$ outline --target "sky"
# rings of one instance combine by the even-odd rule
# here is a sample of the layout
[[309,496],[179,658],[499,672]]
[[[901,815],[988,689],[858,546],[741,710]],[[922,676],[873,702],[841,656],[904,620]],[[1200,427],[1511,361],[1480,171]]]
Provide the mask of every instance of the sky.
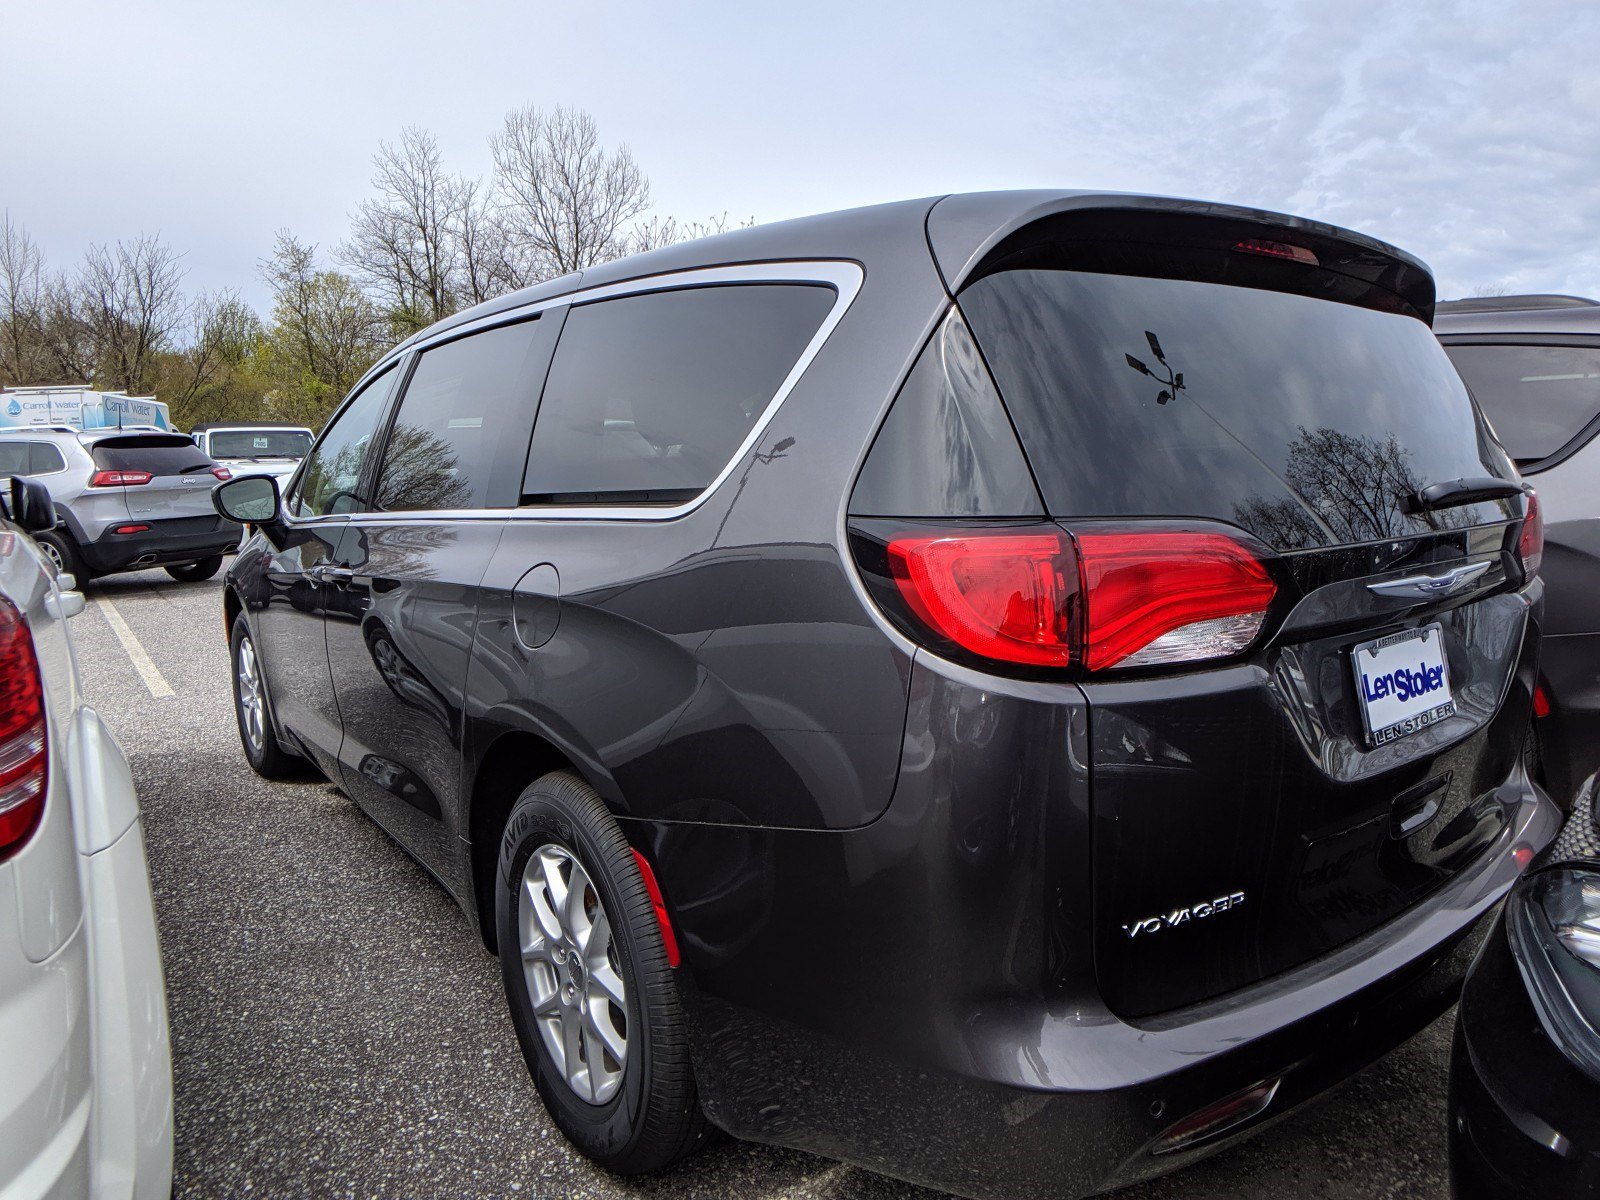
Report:
[[280,228],[334,251],[370,187],[372,153],[410,124],[433,131],[453,171],[488,174],[488,138],[510,108],[567,104],[590,111],[607,143],[626,143],[651,181],[655,212],[684,219],[770,220],[906,197],[988,188],[1081,187],[1159,193],[1264,206],[1353,227],[1418,253],[1438,274],[1441,298],[1492,291],[1554,291],[1600,296],[1600,6],[1536,0],[1466,3],[1325,2],[921,3],[534,3],[152,0],[0,0],[0,207],[39,241],[53,267],[71,267],[87,245],[156,232],[183,253],[189,292],[233,287],[262,310],[270,300],[256,266]]

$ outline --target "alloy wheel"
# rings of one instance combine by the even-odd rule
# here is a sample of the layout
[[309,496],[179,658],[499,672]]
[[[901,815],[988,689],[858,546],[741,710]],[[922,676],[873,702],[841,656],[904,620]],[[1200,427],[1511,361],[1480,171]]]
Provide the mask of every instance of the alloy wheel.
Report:
[[60,575],[66,571],[66,564],[58,547],[47,540],[41,540],[37,543],[39,548],[53,566],[56,576]]
[[598,1105],[610,1100],[620,1088],[628,1053],[628,1023],[625,985],[619,968],[611,924],[589,875],[568,849],[549,842],[535,850],[526,863],[519,892],[518,925],[524,974],[534,1016],[547,1052],[573,1092],[587,1103]]
[[242,726],[250,752],[258,755],[264,742],[265,722],[265,710],[263,690],[258,663],[251,638],[243,636],[239,644],[237,667],[237,692]]

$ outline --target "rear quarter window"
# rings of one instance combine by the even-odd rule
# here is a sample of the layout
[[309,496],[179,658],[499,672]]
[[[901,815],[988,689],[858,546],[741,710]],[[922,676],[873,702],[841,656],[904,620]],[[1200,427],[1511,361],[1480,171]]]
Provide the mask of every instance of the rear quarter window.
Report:
[[1446,345],[1446,351],[1510,454],[1521,463],[1533,464],[1558,453],[1600,415],[1600,346],[1509,344],[1456,344]]
[[680,503],[697,495],[717,478],[761,416],[831,309],[837,294],[829,287],[796,284],[758,284],[693,288],[629,296],[574,307],[567,317],[541,400],[523,484],[524,503]]
[[103,440],[94,444],[91,455],[97,468],[103,470],[127,470],[146,471],[155,476],[190,473],[213,466],[213,460],[190,440],[184,437],[151,435],[123,437]]

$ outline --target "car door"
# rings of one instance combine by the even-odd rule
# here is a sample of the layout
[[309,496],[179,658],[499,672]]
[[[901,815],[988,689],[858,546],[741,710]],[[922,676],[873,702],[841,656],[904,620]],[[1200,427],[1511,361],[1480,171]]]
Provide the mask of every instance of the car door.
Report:
[[370,507],[362,498],[363,481],[370,477],[369,453],[383,424],[397,372],[392,365],[361,386],[328,424],[285,503],[288,536],[282,548],[269,546],[270,557],[265,566],[265,601],[254,617],[259,655],[279,722],[294,734],[331,778],[338,778],[338,754],[342,733],[328,660],[324,614],[328,605],[344,602],[345,593],[329,584],[324,576],[353,509]]
[[501,535],[507,510],[516,505],[540,387],[559,327],[559,316],[545,313],[426,347],[418,353],[388,429],[370,510],[352,515],[334,557],[336,599],[326,604],[328,649],[344,736],[339,755],[342,781],[356,801],[453,890],[457,887],[454,847],[460,824],[464,690],[477,613],[477,589]]

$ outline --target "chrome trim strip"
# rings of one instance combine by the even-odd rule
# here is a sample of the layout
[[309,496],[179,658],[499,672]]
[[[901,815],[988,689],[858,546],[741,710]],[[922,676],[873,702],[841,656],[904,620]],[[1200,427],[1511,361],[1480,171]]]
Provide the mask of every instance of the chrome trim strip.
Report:
[[1493,563],[1485,561],[1479,563],[1462,565],[1437,574],[1425,574],[1366,584],[1367,589],[1377,595],[1394,598],[1427,600],[1450,596],[1466,589],[1488,572]]
[[[860,264],[842,259],[733,265],[680,271],[583,289],[499,312],[447,330],[420,342],[410,343],[381,359],[350,392],[351,396],[383,370],[401,361],[406,354],[423,352],[429,347],[489,328],[512,323],[547,309],[637,294],[711,285],[743,283],[805,283],[829,285],[836,291],[836,301],[766,407],[724,467],[695,499],[673,507],[639,506],[609,506],[583,507],[558,505],[387,513],[373,512],[342,514],[353,524],[520,518],[545,520],[665,521],[685,516],[707,502],[758,443],[781,406],[851,306],[865,278]],[[291,524],[303,524],[314,518],[287,518]]]

